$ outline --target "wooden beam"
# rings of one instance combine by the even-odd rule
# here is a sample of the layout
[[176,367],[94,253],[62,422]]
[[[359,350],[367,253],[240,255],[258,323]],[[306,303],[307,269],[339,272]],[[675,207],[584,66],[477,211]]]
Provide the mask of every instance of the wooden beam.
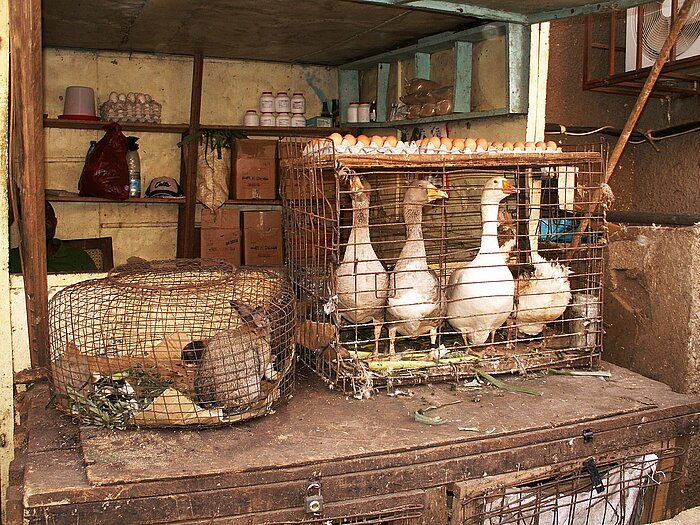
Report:
[[608,160],[603,182],[592,194],[586,215],[582,219],[572,240],[571,250],[577,249],[580,245],[582,236],[590,222],[590,216],[599,205],[603,192],[603,185],[608,183],[619,161],[630,136],[634,129],[665,63],[670,55],[671,49],[674,47],[681,30],[687,20],[693,6],[697,0],[686,0],[680,10],[671,27],[670,31],[648,76],[619,138]]
[[50,362],[48,330],[48,302],[45,227],[45,193],[43,119],[42,46],[41,37],[41,0],[25,0],[21,2],[10,2],[10,31],[12,103],[11,107],[10,154],[11,189],[17,206],[15,217],[18,221],[20,232],[20,251],[23,267],[31,363],[33,367],[48,366]]
[[[192,258],[198,256],[195,252],[195,238],[194,234],[196,203],[197,160],[199,141],[195,139],[188,142],[182,146],[181,165],[181,183],[185,198],[185,203],[179,206],[178,221],[177,256],[183,258]],[[201,110],[203,67],[203,55],[199,53],[194,56],[191,96],[190,121],[187,135],[193,135],[199,131]]]

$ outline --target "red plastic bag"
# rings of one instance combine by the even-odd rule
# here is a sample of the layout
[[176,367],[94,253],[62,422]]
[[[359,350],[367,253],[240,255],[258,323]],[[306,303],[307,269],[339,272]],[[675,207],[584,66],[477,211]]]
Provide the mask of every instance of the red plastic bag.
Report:
[[121,127],[117,122],[104,125],[105,135],[97,143],[86,160],[79,182],[78,187],[80,196],[95,197],[124,200],[129,198],[129,177],[126,156],[128,140],[121,131]]

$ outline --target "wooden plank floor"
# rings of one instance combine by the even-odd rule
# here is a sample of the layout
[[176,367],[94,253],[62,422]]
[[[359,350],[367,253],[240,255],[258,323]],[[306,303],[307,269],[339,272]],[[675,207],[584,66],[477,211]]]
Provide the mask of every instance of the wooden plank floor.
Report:
[[[126,523],[140,515],[146,523],[173,522],[219,516],[250,515],[300,507],[303,490],[311,477],[322,477],[326,502],[337,502],[402,493],[619,450],[697,432],[700,427],[700,397],[675,394],[667,386],[606,363],[603,368],[612,371],[612,378],[535,375],[529,379],[505,378],[510,382],[542,390],[543,396],[506,392],[490,387],[475,391],[448,384],[427,385],[402,389],[411,395],[391,397],[383,393],[372,399],[360,401],[330,390],[309,372],[302,369],[293,399],[274,413],[240,426],[201,430],[155,430],[111,431],[77,426],[47,407],[46,387],[36,387],[26,395],[25,444],[18,452],[14,484],[21,483],[24,511],[39,523],[62,523],[78,515],[81,523]],[[438,427],[415,422],[415,410],[439,404],[443,407],[427,413],[448,421]],[[103,507],[114,512],[96,521],[89,517]],[[584,441],[582,430],[593,429],[593,441]]]

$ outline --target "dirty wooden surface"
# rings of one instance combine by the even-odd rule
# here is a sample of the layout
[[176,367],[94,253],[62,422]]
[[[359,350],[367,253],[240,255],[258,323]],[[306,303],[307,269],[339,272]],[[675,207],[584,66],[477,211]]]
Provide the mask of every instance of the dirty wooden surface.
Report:
[[[310,477],[322,476],[326,501],[347,506],[351,500],[419,492],[425,506],[430,500],[425,489],[460,481],[571,460],[697,432],[700,422],[700,397],[675,394],[666,386],[606,363],[603,367],[612,371],[612,378],[556,376],[537,376],[530,379],[506,378],[510,382],[542,390],[542,397],[487,388],[473,392],[443,384],[408,388],[412,397],[390,397],[384,394],[362,402],[329,390],[305,370],[292,400],[273,414],[241,426],[195,431],[172,430],[112,431],[76,426],[46,408],[46,393],[37,389],[27,416],[23,488],[25,509],[36,522],[60,523],[76,515],[87,523],[97,523],[91,515],[107,508],[99,523],[125,523],[137,515],[146,523],[261,513],[300,508],[301,495]],[[426,426],[413,420],[416,409],[446,405],[426,413],[448,421],[440,426]],[[593,428],[594,440],[585,444],[581,432]]]

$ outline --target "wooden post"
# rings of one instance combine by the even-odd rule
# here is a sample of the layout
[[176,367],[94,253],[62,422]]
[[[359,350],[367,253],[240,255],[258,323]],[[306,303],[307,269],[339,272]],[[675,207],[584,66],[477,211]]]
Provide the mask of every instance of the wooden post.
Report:
[[25,0],[21,2],[10,2],[11,78],[12,91],[10,133],[10,166],[11,188],[18,208],[15,218],[18,222],[21,237],[20,248],[23,268],[31,362],[33,367],[48,366],[50,362],[48,328],[48,303],[45,228],[45,205],[43,119],[42,45],[41,40],[41,0]]
[[[196,198],[197,161],[199,140],[195,139],[182,145],[181,184],[185,197],[185,203],[179,206],[178,220],[177,257],[190,258],[199,255],[194,253],[195,243],[194,230],[195,220]],[[203,55],[199,53],[194,56],[189,130],[187,135],[192,135],[198,132],[200,127],[203,69]]]
[[664,43],[654,64],[641,90],[636,102],[608,161],[603,182],[592,194],[586,215],[581,221],[573,238],[570,249],[575,251],[580,245],[582,236],[590,222],[590,216],[598,206],[603,192],[602,184],[607,184],[613,173],[618,163],[629,138],[651,94],[653,87],[675,44],[682,28],[685,23],[696,0],[686,0],[680,10],[672,25],[668,36]]

